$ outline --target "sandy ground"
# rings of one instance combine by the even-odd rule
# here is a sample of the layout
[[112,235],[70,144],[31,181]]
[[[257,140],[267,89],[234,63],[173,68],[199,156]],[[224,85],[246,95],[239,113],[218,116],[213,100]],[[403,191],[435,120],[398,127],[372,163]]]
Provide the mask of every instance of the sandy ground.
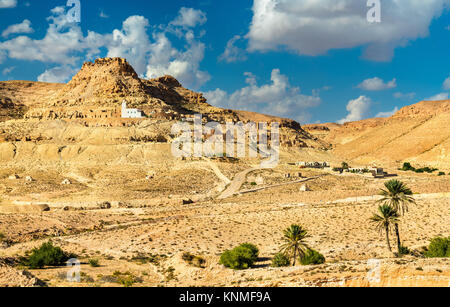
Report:
[[[208,165],[199,161],[190,166],[189,171],[171,170],[169,178],[162,175],[152,184],[139,178],[142,174],[123,177],[115,175],[107,182],[93,180],[81,183],[81,178],[72,185],[60,188],[59,181],[62,177],[55,172],[43,182],[50,188],[36,196],[34,185],[42,186],[42,180],[27,185],[17,180],[12,182],[5,178],[1,182],[9,192],[3,201],[26,200],[34,197],[50,205],[50,212],[0,214],[0,230],[10,242],[9,246],[0,248],[0,258],[14,259],[49,239],[65,250],[77,254],[81,262],[81,283],[68,283],[66,279],[68,268],[49,268],[30,272],[51,286],[122,286],[113,275],[133,278],[135,286],[338,286],[398,285],[415,286],[448,285],[450,278],[450,261],[443,259],[424,259],[412,256],[397,259],[387,250],[384,238],[367,222],[378,206],[374,201],[366,201],[363,197],[377,194],[385,181],[357,175],[340,176],[317,170],[302,170],[304,177],[322,176],[307,183],[310,192],[300,192],[303,182],[223,199],[216,199],[225,186]],[[414,251],[420,251],[434,236],[450,236],[450,198],[443,195],[432,195],[426,198],[418,197],[418,202],[402,220],[401,233],[405,245]],[[325,255],[327,263],[318,267],[270,268],[271,257],[279,251],[283,230],[292,224],[302,224],[309,232],[308,244]],[[253,269],[236,272],[225,268],[218,264],[220,253],[245,242],[255,243],[260,249],[260,259]],[[399,179],[407,183],[417,194],[448,192],[450,183],[442,177],[401,173]],[[299,170],[285,164],[273,170],[259,170],[246,175],[250,181],[256,176],[264,177],[264,186],[296,179],[286,179],[284,173]],[[230,179],[251,165],[233,165],[217,162],[218,168]],[[185,251],[203,257],[207,262],[205,268],[195,268],[180,258]],[[370,259],[381,259],[381,280],[376,282],[366,279],[371,270]],[[181,198],[200,196],[198,202],[182,205]],[[88,266],[88,259],[99,259],[100,267],[96,268]],[[338,201],[350,197],[361,197],[362,201],[344,202]],[[99,209],[103,201],[110,201],[111,209]],[[247,181],[241,189],[251,186]],[[137,192],[131,196],[130,188]]]

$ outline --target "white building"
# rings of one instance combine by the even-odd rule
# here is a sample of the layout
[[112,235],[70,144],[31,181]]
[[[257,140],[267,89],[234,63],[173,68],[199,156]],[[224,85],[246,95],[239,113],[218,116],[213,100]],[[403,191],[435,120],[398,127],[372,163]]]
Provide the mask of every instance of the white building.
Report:
[[128,110],[126,101],[123,101],[122,104],[122,118],[143,118],[143,112],[137,109],[129,109]]

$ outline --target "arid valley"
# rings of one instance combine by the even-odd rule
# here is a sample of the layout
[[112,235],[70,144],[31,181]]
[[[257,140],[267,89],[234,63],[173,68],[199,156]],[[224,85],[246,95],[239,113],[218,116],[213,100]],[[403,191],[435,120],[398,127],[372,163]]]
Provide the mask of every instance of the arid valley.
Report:
[[[186,89],[174,78],[169,76],[148,80],[141,79],[125,59],[109,58],[87,62],[68,84],[19,81],[0,81],[0,286],[69,286],[74,287],[103,286],[197,286],[331,287],[341,286],[450,286],[450,258],[425,258],[423,252],[433,238],[450,236],[450,100],[422,102],[401,109],[389,118],[377,118],[343,124],[302,125],[292,120],[254,113],[217,108],[209,105],[203,95]],[[208,121],[227,122],[280,122],[280,162],[273,169],[260,168],[260,158],[217,157],[179,158],[172,156],[171,145],[175,137],[170,128],[177,122],[189,122],[194,114],[202,114]],[[410,251],[401,257],[395,254],[395,235],[391,234],[392,253],[387,249],[385,235],[375,229],[369,220],[377,211],[380,191],[392,178],[401,181],[412,190],[416,204],[411,204],[399,223],[402,243]],[[295,223],[308,230],[307,245],[323,254],[326,260],[324,264],[272,267],[272,260],[283,244],[283,231]],[[80,260],[80,282],[69,282],[67,266],[28,268],[19,260],[30,251],[49,241]],[[252,243],[259,248],[259,257],[250,269],[232,270],[219,263],[222,253],[244,243]],[[144,118],[123,119],[119,116],[122,101],[146,113]],[[401,169],[407,162],[415,168],[433,168],[430,172]],[[379,267],[372,266],[375,258]]]

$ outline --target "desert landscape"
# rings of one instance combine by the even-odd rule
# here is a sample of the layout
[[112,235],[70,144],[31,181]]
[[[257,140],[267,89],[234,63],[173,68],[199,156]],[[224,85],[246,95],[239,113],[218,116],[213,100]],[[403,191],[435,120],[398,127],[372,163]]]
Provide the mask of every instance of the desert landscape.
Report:
[[[293,120],[255,113],[212,107],[203,95],[185,88],[174,77],[168,76],[148,80],[140,78],[128,62],[121,58],[105,58],[86,63],[68,84],[19,81],[0,81],[0,286],[111,287],[211,286],[216,287],[248,286],[252,287],[445,286],[450,286],[450,258],[425,257],[433,238],[450,238],[450,100],[421,102],[404,108],[391,117],[339,124],[302,125]],[[189,123],[195,114],[202,114],[204,121],[280,123],[280,162],[272,169],[260,168],[260,158],[207,157],[177,158],[172,155],[171,146],[176,137],[170,129],[177,122]],[[394,232],[390,233],[392,252],[388,249],[384,233],[378,231],[370,221],[379,208],[380,192],[391,180],[398,180],[409,188],[415,201],[398,220],[404,255],[398,255]],[[325,262],[317,265],[275,266],[273,260],[283,245],[283,231],[293,225],[300,225],[308,231],[304,244],[324,255]],[[48,241],[80,261],[79,283],[68,280],[72,267],[61,266],[30,267],[24,259]],[[259,250],[257,259],[248,269],[234,270],[223,265],[222,254],[244,243],[254,244]],[[123,101],[146,114],[138,118],[121,118],[121,106]]]

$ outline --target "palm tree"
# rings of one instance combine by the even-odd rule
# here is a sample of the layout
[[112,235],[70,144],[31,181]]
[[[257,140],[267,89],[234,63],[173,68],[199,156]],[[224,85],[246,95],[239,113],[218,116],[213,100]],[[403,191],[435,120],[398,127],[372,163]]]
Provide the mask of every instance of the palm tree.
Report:
[[308,237],[307,231],[301,226],[297,225],[292,225],[284,231],[284,238],[285,244],[283,244],[281,251],[284,254],[288,256],[292,256],[293,260],[293,266],[295,266],[297,257],[303,258],[305,254],[309,249],[309,248],[303,240]]
[[389,205],[385,204],[386,205],[380,205],[378,209],[379,214],[374,214],[370,221],[375,225],[376,229],[383,233],[383,230],[386,234],[386,240],[389,251],[393,252],[390,243],[389,234],[393,227],[398,224],[399,220],[399,216],[398,212]]
[[[413,193],[403,182],[396,180],[392,180],[385,183],[385,191],[383,188],[379,194],[383,197],[378,202],[389,206],[395,210],[399,215],[404,215],[408,210],[408,204],[416,204],[415,199],[412,197]],[[401,249],[401,242],[399,230],[399,225],[397,222],[394,226],[397,239],[397,243],[399,254]]]

